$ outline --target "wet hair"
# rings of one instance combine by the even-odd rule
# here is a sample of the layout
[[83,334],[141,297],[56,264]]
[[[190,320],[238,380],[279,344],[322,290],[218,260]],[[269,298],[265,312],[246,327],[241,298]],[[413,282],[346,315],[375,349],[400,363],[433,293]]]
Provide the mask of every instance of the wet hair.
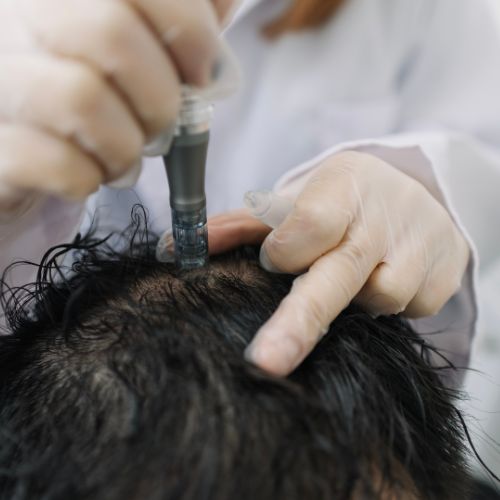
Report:
[[[154,261],[154,239],[140,220],[124,238],[127,247],[120,249],[117,241],[78,237],[72,244],[49,250],[38,268],[38,278],[32,286],[3,291],[2,298],[11,334],[0,339],[0,499],[184,500],[407,499],[467,499],[467,472],[464,460],[464,429],[462,416],[455,406],[456,392],[444,386],[428,359],[434,350],[399,317],[373,318],[353,306],[344,312],[303,364],[287,380],[271,377],[243,360],[243,350],[289,290],[294,277],[268,274],[259,267],[256,248],[243,248],[212,259],[208,268],[187,272]],[[71,254],[71,270],[60,267],[61,256]]]

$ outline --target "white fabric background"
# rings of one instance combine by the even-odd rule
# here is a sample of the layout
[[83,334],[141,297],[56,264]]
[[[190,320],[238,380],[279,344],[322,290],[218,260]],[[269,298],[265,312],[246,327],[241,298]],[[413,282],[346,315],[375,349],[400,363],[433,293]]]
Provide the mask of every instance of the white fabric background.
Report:
[[[463,405],[470,417],[469,422],[471,427],[473,439],[481,457],[496,474],[500,476],[500,336],[498,330],[500,326],[500,263],[493,266],[482,268],[480,274],[479,301],[482,305],[482,314],[472,355],[471,368],[478,372],[470,372],[466,379],[465,389],[470,400]],[[500,31],[500,0],[490,0],[498,14],[498,25]],[[476,461],[475,468],[479,474],[484,475],[484,471]],[[496,231],[500,228],[499,224],[491,230]],[[497,329],[491,326],[497,324]],[[496,251],[500,254],[500,248]]]

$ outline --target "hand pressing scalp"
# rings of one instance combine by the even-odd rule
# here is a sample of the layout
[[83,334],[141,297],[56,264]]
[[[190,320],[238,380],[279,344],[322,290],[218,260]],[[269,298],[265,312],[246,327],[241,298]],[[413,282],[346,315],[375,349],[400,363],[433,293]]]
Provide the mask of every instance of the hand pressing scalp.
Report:
[[[293,371],[311,351],[340,312],[353,300],[375,314],[403,314],[409,317],[423,317],[436,314],[458,290],[468,262],[470,250],[466,241],[446,210],[421,184],[374,156],[353,152],[346,152],[331,157],[309,174],[295,179],[278,193],[294,202],[291,211],[273,231],[246,211],[238,211],[213,218],[209,223],[210,248],[215,254],[243,244],[262,243],[261,263],[267,270],[299,274],[290,293],[283,301],[271,319],[262,327],[247,351],[247,357],[262,368],[277,375],[286,375]],[[264,219],[277,217],[270,212]]]
[[[0,0],[1,31],[0,36],[0,211],[13,210],[33,193],[55,194],[71,199],[82,199],[101,185],[128,176],[128,184],[132,184],[140,172],[140,160],[144,146],[173,125],[180,106],[180,82],[203,88],[213,84],[220,71],[223,49],[219,36],[220,24],[227,16],[234,3],[230,0],[105,0]],[[162,146],[161,141],[155,142],[157,148]]]

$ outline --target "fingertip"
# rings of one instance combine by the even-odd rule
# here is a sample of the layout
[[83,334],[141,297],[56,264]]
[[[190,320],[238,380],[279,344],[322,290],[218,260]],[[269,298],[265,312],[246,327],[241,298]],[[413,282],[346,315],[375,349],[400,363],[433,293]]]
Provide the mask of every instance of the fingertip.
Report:
[[118,178],[112,181],[107,183],[107,186],[113,189],[125,189],[132,188],[137,182],[142,172],[142,159],[139,159],[132,168],[129,169],[125,174]]
[[263,245],[260,250],[259,259],[260,264],[263,269],[271,273],[282,273],[273,263],[270,258],[266,250],[264,245]]
[[406,307],[401,301],[396,298],[386,294],[378,293],[362,301],[357,301],[360,303],[367,313],[374,317],[396,315],[402,313]]
[[173,124],[161,132],[143,147],[143,155],[147,157],[155,157],[167,154],[172,144],[174,137],[176,125]]
[[171,230],[168,230],[161,236],[157,244],[155,253],[157,261],[163,263],[173,263],[175,260],[175,254],[173,234]]
[[271,191],[248,191],[244,197],[244,203],[249,210],[252,216],[266,225],[274,229],[281,225],[293,210],[293,204],[290,200]]
[[247,361],[255,365],[269,374],[279,377],[284,377],[288,375],[299,365],[302,360],[302,350],[300,344],[292,337],[288,336],[284,336],[278,340],[276,339],[271,340],[257,337],[245,350],[244,356]]
[[241,85],[242,76],[240,67],[237,59],[230,47],[223,39],[218,39],[218,45],[217,54],[209,69],[209,84],[197,90],[206,100],[211,102],[223,99],[235,93]]

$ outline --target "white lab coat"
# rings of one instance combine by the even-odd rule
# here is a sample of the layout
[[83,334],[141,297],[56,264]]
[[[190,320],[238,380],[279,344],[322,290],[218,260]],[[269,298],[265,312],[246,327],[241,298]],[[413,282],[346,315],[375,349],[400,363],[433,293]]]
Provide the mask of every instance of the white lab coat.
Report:
[[[476,318],[476,305],[472,282],[479,254],[485,270],[500,265],[500,37],[487,0],[349,0],[338,16],[319,30],[287,35],[271,43],[260,35],[259,29],[286,6],[285,0],[247,0],[225,34],[241,63],[245,86],[238,94],[217,106],[209,155],[207,186],[208,208],[210,215],[241,206],[245,190],[269,188],[314,165],[323,157],[346,148],[371,152],[423,182],[449,210],[470,241],[475,253],[462,288],[437,317],[416,322],[418,331],[445,332],[432,338],[459,365],[467,364]],[[19,220],[0,226],[1,267],[16,259],[37,260],[49,246],[70,239],[79,228],[83,206],[47,199]],[[159,160],[148,160],[135,190],[119,191],[105,187],[87,203],[87,213],[97,212],[108,228],[122,228],[129,222],[130,207],[139,200],[149,209],[152,227],[160,232],[169,226],[168,191],[164,170]],[[29,279],[25,271],[18,269],[11,279],[20,282]]]

